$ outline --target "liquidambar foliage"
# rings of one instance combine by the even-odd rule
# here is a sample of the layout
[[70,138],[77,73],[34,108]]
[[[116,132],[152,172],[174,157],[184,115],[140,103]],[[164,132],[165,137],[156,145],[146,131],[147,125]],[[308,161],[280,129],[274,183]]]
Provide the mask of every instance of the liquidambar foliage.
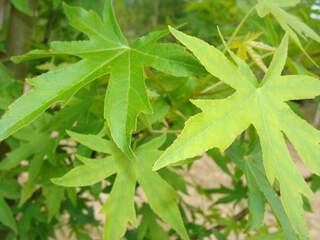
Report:
[[[273,1],[259,0],[243,19],[226,43],[218,28],[219,45],[208,43],[174,28],[155,31],[133,40],[125,37],[115,16],[112,1],[106,0],[100,17],[95,11],[63,4],[63,9],[69,23],[75,30],[81,32],[73,41],[52,41],[48,50],[33,50],[24,55],[11,57],[17,63],[31,60],[39,65],[38,70],[47,70],[41,74],[30,73],[25,85],[31,88],[19,97],[19,85],[4,65],[1,65],[1,108],[4,112],[0,122],[0,138],[10,149],[0,162],[0,221],[8,239],[47,239],[55,235],[64,211],[69,215],[68,227],[77,239],[92,239],[93,234],[84,230],[86,226],[101,226],[83,194],[88,193],[97,202],[101,201],[101,193],[106,195],[100,211],[105,216],[103,232],[104,239],[168,239],[173,236],[183,239],[198,239],[214,236],[218,239],[227,239],[232,235],[246,234],[247,239],[309,239],[309,232],[304,213],[311,208],[309,202],[319,187],[320,165],[320,132],[305,119],[299,108],[311,103],[320,93],[317,56],[301,43],[301,38],[310,38],[319,48],[320,36],[299,18],[288,12],[286,8],[298,6],[301,1]],[[186,173],[205,152],[231,180],[233,186],[208,189],[194,182]],[[204,211],[185,200],[191,187],[212,205]],[[235,206],[246,206],[240,214],[225,218],[217,206],[231,203]],[[267,202],[276,219],[277,232],[272,234],[264,221]],[[244,37],[238,37],[241,28],[245,28],[246,21],[256,21],[263,25],[266,33],[253,31],[251,25]],[[292,156],[295,150],[312,176],[305,180]],[[32,11],[24,1],[12,1],[12,6],[32,17]],[[269,28],[278,35],[277,45],[268,39]],[[17,183],[18,175],[28,172],[28,178],[23,185]],[[33,226],[43,226],[42,230],[34,231]],[[258,15],[249,20],[255,9]],[[179,42],[172,44],[170,35]],[[300,61],[305,57],[306,67]],[[188,22],[183,28],[188,32]],[[197,9],[194,3],[189,9]],[[203,224],[196,220],[199,216]]]

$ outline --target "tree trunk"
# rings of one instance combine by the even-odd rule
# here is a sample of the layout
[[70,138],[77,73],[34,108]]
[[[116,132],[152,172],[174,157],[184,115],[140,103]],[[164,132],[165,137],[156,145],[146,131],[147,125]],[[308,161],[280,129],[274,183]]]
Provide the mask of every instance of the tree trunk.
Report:
[[[23,54],[29,50],[31,46],[32,37],[33,35],[34,25],[36,18],[28,16],[19,11],[12,6],[10,15],[9,26],[5,46],[6,44],[7,55],[11,56]],[[25,63],[17,64],[9,63],[8,67],[13,73],[15,78],[19,80],[24,80],[27,74],[27,64]],[[31,9],[35,12],[36,6],[36,0],[30,0],[30,5]]]

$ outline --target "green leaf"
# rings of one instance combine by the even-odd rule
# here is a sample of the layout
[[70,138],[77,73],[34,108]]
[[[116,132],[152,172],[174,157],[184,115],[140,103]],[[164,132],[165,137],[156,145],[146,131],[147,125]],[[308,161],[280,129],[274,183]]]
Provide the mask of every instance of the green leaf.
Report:
[[44,115],[42,121],[38,121],[16,134],[14,137],[21,141],[19,145],[5,156],[5,157],[0,163],[0,170],[4,171],[8,171],[18,166],[23,159],[29,161],[28,170],[28,181],[23,185],[20,198],[19,205],[22,206],[32,195],[36,189],[38,183],[42,173],[41,172],[45,158],[51,159],[54,152],[58,144],[57,139],[52,138],[49,134],[41,131],[46,125],[46,116]]
[[4,87],[9,84],[15,81],[14,77],[12,75],[8,69],[1,63],[0,64],[0,82],[3,87]]
[[298,36],[304,39],[308,38],[312,39],[320,44],[320,36],[312,29],[308,25],[303,22],[297,17],[293,15],[289,14],[289,13],[282,9],[282,7],[290,7],[294,6],[300,2],[300,0],[284,0],[280,1],[272,0],[273,1],[267,0],[258,0],[257,9],[258,14],[261,18],[269,14],[273,15],[280,25],[290,36],[297,45],[309,59],[311,61],[316,65],[317,64],[309,55],[304,48],[300,41]]
[[19,196],[19,185],[17,181],[13,179],[1,179],[0,186],[0,196],[1,196],[8,199],[17,199]]
[[33,14],[32,9],[31,9],[29,4],[29,0],[10,0],[11,3],[16,9],[29,16],[33,16]]
[[145,84],[144,66],[146,65],[167,73],[178,76],[188,76],[196,72],[201,72],[202,68],[194,61],[193,57],[180,47],[173,44],[161,44],[156,42],[164,36],[163,32],[150,34],[137,40],[130,46],[123,35],[115,18],[111,0],[106,0],[104,12],[102,19],[94,12],[75,7],[64,5],[65,12],[71,26],[87,35],[90,40],[66,42],[52,42],[50,51],[34,50],[23,56],[13,57],[14,61],[18,62],[40,58],[63,55],[72,55],[81,58],[81,60],[62,69],[51,71],[29,80],[34,88],[14,102],[0,121],[0,140],[3,140],[19,129],[27,125],[55,103],[64,103],[80,89],[96,79],[111,73],[105,100],[105,118],[108,123],[112,137],[118,147],[128,155],[133,155],[130,148],[131,134],[136,128],[136,120],[139,113],[152,113]]
[[268,6],[278,7],[281,8],[292,7],[300,3],[300,0],[257,0],[258,4],[257,3],[257,8],[258,14],[262,17],[270,13],[270,8],[269,10]]
[[252,237],[247,238],[247,240],[283,240],[284,238],[283,233],[281,232],[271,233],[267,233],[263,232],[265,233],[259,233],[256,235]]
[[67,131],[68,134],[71,138],[85,146],[93,150],[98,152],[107,153],[107,154],[111,152],[112,146],[113,146],[111,142],[95,135],[89,135],[79,134],[71,131]]
[[152,211],[147,205],[144,205],[141,210],[142,216],[143,216],[141,222],[141,223],[137,231],[138,232],[137,237],[138,240],[148,239],[157,240],[168,240],[170,239],[167,232],[156,222],[157,218],[155,214]]
[[178,196],[174,189],[165,181],[162,179],[158,173],[152,171],[152,167],[157,158],[159,157],[161,152],[157,149],[161,146],[163,142],[163,138],[159,138],[143,145],[137,149],[136,154],[139,161],[137,165],[137,179],[144,191],[146,195],[150,205],[154,212],[163,220],[167,223],[171,225],[180,235],[184,239],[188,239],[179,210],[177,206],[178,200]]
[[45,161],[43,159],[44,155],[40,153],[35,155],[34,156],[30,162],[30,166],[28,170],[28,181],[23,185],[20,199],[19,204],[20,208],[23,204],[25,204],[27,200],[31,197],[35,190],[36,190],[39,178],[40,178],[41,170]]
[[252,125],[256,128],[260,139],[263,155],[263,161],[268,179],[272,184],[276,178],[280,184],[281,200],[286,212],[295,231],[299,234],[301,239],[308,239],[307,225],[303,217],[304,213],[302,205],[301,193],[310,199],[312,192],[297,169],[291,158],[286,144],[285,135],[292,143],[311,172],[320,175],[320,166],[317,161],[320,154],[320,132],[311,126],[292,111],[286,102],[290,100],[311,99],[320,94],[320,80],[304,75],[281,76],[281,72],[286,62],[287,52],[288,36],[285,36],[276,52],[264,79],[260,83],[254,77],[248,66],[243,62],[238,62],[239,66],[234,65],[216,48],[200,40],[173,29],[170,29],[174,36],[193,52],[193,53],[211,74],[228,84],[237,91],[226,99],[212,100],[195,100],[191,101],[203,111],[192,117],[186,122],[184,130],[174,143],[168,148],[155,164],[154,170],[185,159],[197,156],[210,149],[216,147],[223,151],[233,142],[235,138]]
[[36,154],[40,154],[40,155],[44,156],[46,153],[44,148],[49,147],[49,146],[54,147],[54,143],[53,139],[49,138],[47,134],[35,131],[34,131],[32,136],[28,137],[27,141],[22,141],[20,142],[20,146],[14,149],[6,155],[6,156],[0,163],[0,170],[5,170],[7,171],[18,166],[22,160],[27,159],[28,159]]
[[136,118],[140,112],[147,113],[151,113],[151,107],[148,98],[144,81],[144,72],[142,59],[140,57],[130,50],[120,56],[112,65],[110,84],[109,84],[105,100],[105,117],[111,130],[112,137],[122,151],[128,153],[130,148],[131,136],[132,131],[136,128]]
[[33,154],[34,147],[36,147],[36,145],[33,145],[32,142],[30,143],[22,143],[21,146],[6,154],[6,157],[0,163],[0,170],[9,170],[15,167],[24,159],[26,159]]
[[120,239],[125,234],[127,227],[128,222],[131,222],[135,227],[136,223],[136,216],[134,206],[134,200],[136,180],[130,173],[124,172],[123,174],[119,173],[117,176],[114,184],[111,191],[110,196],[107,201],[103,208],[103,211],[106,215],[104,230],[104,239],[107,240]]
[[[261,150],[257,141],[254,146],[253,151],[247,156],[240,147],[242,146],[238,144],[233,144],[226,152],[226,156],[230,158],[233,162],[239,166],[247,178],[249,191],[253,191],[261,194],[262,192],[264,199],[259,198],[262,196],[254,199],[259,203],[251,202],[250,204],[250,196],[249,199],[249,207],[250,213],[252,216],[251,223],[248,227],[257,226],[263,221],[264,209],[263,202],[265,198],[266,199],[279,222],[285,235],[285,239],[294,240],[296,239],[296,235],[286,214],[282,204],[277,194],[269,183],[263,166]],[[252,203],[255,205],[259,205],[257,209],[253,209]]]
[[106,0],[105,2],[103,14],[103,18],[104,22],[109,23],[110,23],[111,27],[119,40],[121,42],[126,45],[128,44],[128,42],[122,32],[115,16],[115,14],[113,6],[113,0]]
[[64,194],[64,188],[50,184],[51,185],[43,186],[43,193],[46,199],[46,203],[48,210],[48,220],[49,222],[53,219],[52,218],[56,216],[59,212]]
[[[9,110],[5,114],[0,121],[0,140],[4,139],[21,128],[27,125],[42,114],[42,113],[54,103],[63,102],[71,96],[80,88],[101,75],[101,73],[97,72],[96,66],[94,61],[84,60],[76,64],[70,66],[63,70],[59,70],[46,73],[35,78],[30,81],[34,87],[34,88],[24,95],[22,96],[9,106]],[[105,61],[109,62],[106,55]],[[65,79],[62,81],[58,80]]]
[[115,173],[115,167],[114,162],[109,156],[108,158],[96,160],[92,159],[91,162],[85,163],[84,165],[74,168],[62,177],[58,178],[53,178],[52,181],[55,184],[67,187],[89,186],[99,182],[112,175]]
[[248,185],[248,197],[250,216],[251,216],[249,230],[254,230],[259,228],[263,224],[265,208],[264,207],[264,197],[257,184],[256,181],[249,171],[248,173],[247,171],[246,176],[246,177]]
[[[52,179],[53,182],[59,185],[70,187],[83,186],[87,186],[98,182],[115,173],[116,179],[111,191],[110,195],[102,210],[106,215],[106,220],[104,230],[104,239],[120,239],[126,232],[128,221],[136,226],[136,216],[134,206],[134,199],[136,184],[139,183],[147,196],[151,209],[165,222],[171,225],[184,240],[188,238],[178,206],[178,196],[174,189],[164,180],[160,176],[159,174],[152,171],[152,166],[161,153],[158,149],[164,142],[164,137],[160,136],[138,147],[135,153],[136,158],[132,159],[128,158],[115,144],[110,141],[111,146],[110,151],[111,156],[106,159],[96,160],[83,159],[84,165],[77,167],[73,169],[61,178]],[[98,136],[71,133],[71,135],[80,140],[82,144],[88,146],[86,143],[92,144],[91,139],[97,140]],[[100,138],[99,142],[108,141]]]
[[152,125],[157,122],[160,121],[169,113],[170,109],[170,105],[163,99],[160,98],[153,102],[152,107],[153,108],[158,110],[156,112],[155,110],[152,114],[144,115],[142,116],[140,120],[141,120],[140,125],[138,125],[137,131],[141,131],[142,130],[146,127],[149,129],[152,129]]
[[20,88],[16,81],[9,70],[1,63],[0,64],[0,82],[1,86],[0,93],[0,109],[1,111],[6,109],[10,103],[14,100],[15,97],[20,94]]
[[[22,206],[32,195],[37,188],[39,181],[42,176],[42,172],[43,166],[45,162],[45,158],[52,159],[58,143],[56,139],[53,138],[47,133],[42,132],[41,129],[46,126],[46,122],[37,121],[29,127],[20,132],[15,137],[27,140],[26,147],[26,155],[19,155],[14,154],[15,158],[6,158],[3,166],[4,170],[9,169],[16,167],[21,160],[25,159],[29,160],[28,171],[28,177],[27,182],[23,185],[19,202],[19,206]],[[27,158],[20,158],[25,157]]]
[[187,187],[185,182],[182,176],[181,176],[177,173],[168,169],[161,169],[159,172],[160,176],[164,179],[172,186],[177,190],[178,190],[186,194],[187,192]]
[[255,181],[258,188],[264,195],[270,205],[272,210],[280,223],[283,229],[286,239],[296,239],[295,233],[290,224],[290,220],[288,218],[286,214],[283,206],[279,198],[268,181],[263,170],[263,167],[261,163],[259,166],[259,164],[252,161],[246,161],[247,176],[250,176],[254,182]]
[[6,202],[1,196],[0,198],[0,222],[12,229],[16,234],[17,232],[17,227],[16,222],[14,218],[13,214],[10,208]]

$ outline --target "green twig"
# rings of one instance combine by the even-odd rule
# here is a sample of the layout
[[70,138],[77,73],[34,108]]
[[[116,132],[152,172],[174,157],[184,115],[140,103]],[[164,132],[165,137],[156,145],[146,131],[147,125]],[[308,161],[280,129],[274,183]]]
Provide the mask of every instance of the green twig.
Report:
[[[251,8],[244,17],[239,24],[235,30],[230,38],[227,43],[227,46],[231,46],[230,45],[233,41],[241,29],[244,24],[251,14],[255,8],[255,6]],[[227,48],[225,47],[223,52],[225,53],[227,50]]]

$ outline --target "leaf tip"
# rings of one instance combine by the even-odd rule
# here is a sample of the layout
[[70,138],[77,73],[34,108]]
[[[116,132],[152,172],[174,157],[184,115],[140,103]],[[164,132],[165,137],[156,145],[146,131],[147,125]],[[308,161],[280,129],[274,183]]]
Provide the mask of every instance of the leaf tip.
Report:
[[10,130],[7,129],[3,126],[5,126],[3,119],[4,115],[3,114],[0,120],[0,142],[4,141],[7,138],[11,135]]
[[64,0],[62,3],[63,8],[65,8],[70,7]]
[[153,166],[152,171],[157,171],[165,167],[166,163],[165,165],[162,160],[161,159],[161,158],[157,160]]
[[70,130],[66,130],[67,135],[71,137],[71,138],[75,138],[73,137],[77,134],[76,133]]
[[63,10],[67,17],[68,19],[69,17],[70,11],[71,11],[77,7],[75,7],[70,5],[65,2],[63,2],[62,5]]
[[169,25],[168,24],[169,31],[174,35],[179,32],[178,30],[173,27]]
[[53,184],[57,185],[62,186],[61,183],[61,178],[51,178],[50,180]]

